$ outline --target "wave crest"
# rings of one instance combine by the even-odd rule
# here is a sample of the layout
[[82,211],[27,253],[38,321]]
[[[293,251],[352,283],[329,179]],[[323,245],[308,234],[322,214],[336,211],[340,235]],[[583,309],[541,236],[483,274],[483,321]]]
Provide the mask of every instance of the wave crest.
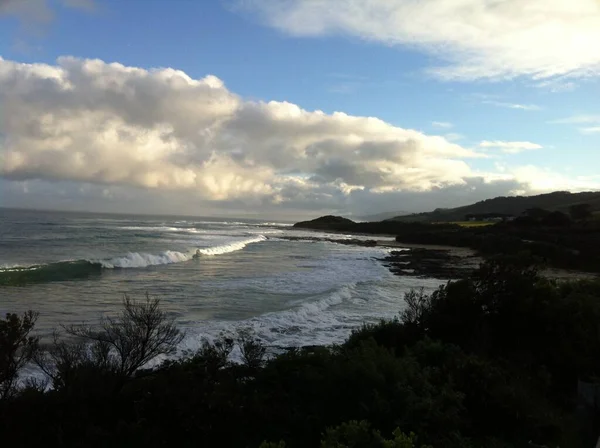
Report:
[[[39,265],[6,267],[0,268],[0,286],[18,286],[33,283],[42,283],[86,278],[101,274],[102,269],[113,269],[142,268],[150,266],[163,265],[189,261],[195,256],[196,249],[191,249],[186,252],[168,250],[158,254],[131,252],[124,256],[100,260],[86,260],[62,261]],[[206,248],[197,249],[202,255],[211,256],[223,254],[241,250],[250,244],[265,241],[266,237],[261,235],[251,238]]]
[[116,268],[139,268],[157,265],[171,264],[190,260],[192,258],[192,254],[188,253],[183,253],[175,251],[166,251],[157,255],[145,253],[129,253],[125,256],[121,257],[117,257],[107,260],[100,261],[102,267],[111,269]]
[[240,250],[244,248],[249,244],[265,241],[267,238],[262,235],[258,235],[257,237],[222,245],[201,249],[198,251],[203,255],[209,255],[207,256],[218,255],[228,253]]

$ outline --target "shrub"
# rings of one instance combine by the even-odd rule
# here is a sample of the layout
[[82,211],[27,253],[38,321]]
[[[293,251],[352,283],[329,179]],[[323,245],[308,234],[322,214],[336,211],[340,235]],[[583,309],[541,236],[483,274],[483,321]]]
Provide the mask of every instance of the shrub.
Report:
[[20,317],[16,314],[7,313],[5,319],[0,319],[0,399],[6,399],[13,396],[17,389],[17,382],[19,373],[27,363],[31,361],[38,349],[39,342],[39,338],[30,335],[34,328],[38,314],[31,311],[27,311]]
[[63,327],[64,331],[76,341],[61,340],[57,332],[54,336],[54,342],[47,352],[38,354],[37,364],[52,380],[54,387],[58,389],[68,387],[73,381],[85,378],[108,377],[115,379],[115,390],[120,389],[126,380],[133,377],[136,371],[158,356],[173,354],[184,335],[160,308],[160,301],[146,296],[146,301],[138,302],[126,296],[123,301],[123,310],[118,318],[104,317],[99,330],[85,325]]

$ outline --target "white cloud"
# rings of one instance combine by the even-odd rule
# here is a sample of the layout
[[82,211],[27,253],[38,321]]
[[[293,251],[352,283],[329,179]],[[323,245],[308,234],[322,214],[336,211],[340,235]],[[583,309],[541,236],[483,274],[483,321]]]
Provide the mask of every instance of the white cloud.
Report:
[[491,100],[482,101],[484,104],[488,104],[496,106],[501,107],[512,109],[528,111],[536,111],[541,110],[540,106],[533,104],[520,104],[516,103],[504,102]]
[[263,198],[276,202],[310,198],[317,201],[335,194],[346,194],[356,188],[378,191],[399,190],[425,190],[440,186],[462,183],[471,170],[463,159],[479,155],[443,138],[393,126],[377,118],[352,116],[339,112],[330,115],[319,111],[310,112],[288,102],[246,102],[228,90],[218,78],[211,75],[197,81],[174,69],[147,70],[94,60],[83,60],[68,57],[59,59],[58,65],[22,64],[0,59],[0,136],[0,175],[15,180],[37,179],[74,181],[187,191],[205,199],[216,200]]
[[343,81],[345,82],[340,82],[333,85],[328,88],[328,92],[332,93],[347,94],[355,93],[358,89],[360,87],[360,83],[355,81]]
[[449,122],[433,121],[432,124],[433,127],[448,129],[453,127],[453,124]]
[[419,0],[339,0],[333,8],[330,0],[239,0],[239,5],[247,10],[258,12],[269,25],[296,36],[316,36],[341,33],[387,44],[423,49],[448,64],[429,69],[432,74],[444,79],[470,80],[482,78],[502,79],[525,76],[541,81],[555,77],[580,77],[597,75],[600,71],[600,3],[596,0]]
[[581,132],[584,134],[593,134],[600,133],[600,126],[590,126],[592,127],[588,127],[580,128],[580,132]]
[[[440,137],[394,126],[377,118],[305,110],[289,102],[248,101],[229,91],[221,80],[211,75],[198,80],[171,68],[151,70],[66,57],[55,65],[18,63],[0,58],[0,174],[1,202],[5,205],[22,205],[138,212],[199,213],[220,208],[232,213],[247,210],[280,214],[282,210],[303,211],[377,211],[374,207],[393,209],[399,200],[405,201],[407,210],[424,210],[431,204],[459,204],[517,190],[528,190],[525,176],[516,177],[510,173],[477,173],[468,163],[481,154]],[[487,142],[509,152],[536,144],[524,142]]]
[[464,135],[457,133],[446,133],[448,134],[444,134],[444,138],[445,138],[449,141],[457,141],[465,138]]
[[592,126],[585,126],[577,128],[580,133],[585,134],[593,134],[600,133],[600,115],[576,115],[564,118],[552,121],[551,123],[560,124],[567,124],[582,125],[586,124]]
[[542,149],[543,146],[535,143],[523,141],[490,141],[484,140],[478,146],[482,148],[487,148],[500,149],[502,152],[510,154],[516,154],[524,151],[531,150],[535,150]]
[[598,190],[600,182],[600,176],[592,177],[568,177],[560,173],[533,165],[511,168],[511,173],[517,181],[528,183],[530,193],[540,193],[561,190],[567,190],[572,192]]
[[572,124],[595,123],[600,123],[600,115],[582,114],[584,115],[576,115],[556,120],[552,121],[552,123],[561,124]]

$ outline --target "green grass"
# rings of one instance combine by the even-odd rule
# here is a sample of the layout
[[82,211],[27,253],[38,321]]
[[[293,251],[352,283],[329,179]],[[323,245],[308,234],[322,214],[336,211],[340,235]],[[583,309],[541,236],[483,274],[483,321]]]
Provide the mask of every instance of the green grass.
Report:
[[438,222],[434,224],[454,224],[458,225],[462,227],[483,227],[493,225],[497,222],[481,221],[454,221],[450,222]]

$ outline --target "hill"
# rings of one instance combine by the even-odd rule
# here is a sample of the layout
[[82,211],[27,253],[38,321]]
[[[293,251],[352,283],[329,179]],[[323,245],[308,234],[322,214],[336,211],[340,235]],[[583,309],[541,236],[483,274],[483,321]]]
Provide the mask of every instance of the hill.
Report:
[[594,212],[600,211],[600,192],[591,192],[573,193],[561,191],[533,196],[496,197],[465,206],[448,209],[437,209],[431,212],[421,213],[394,217],[388,220],[404,222],[444,222],[463,221],[467,215],[496,214],[519,216],[529,209],[539,208],[551,211],[559,211],[568,213],[570,206],[578,204],[590,204]]
[[410,215],[410,213],[403,211],[393,211],[391,212],[386,212],[369,215],[365,215],[357,217],[358,220],[363,221],[370,222],[377,221],[381,221],[394,218],[400,216]]
[[344,218],[339,216],[327,215],[308,221],[299,222],[293,225],[294,227],[303,228],[307,228],[319,230],[342,229],[349,228],[353,227],[356,223],[350,219]]

